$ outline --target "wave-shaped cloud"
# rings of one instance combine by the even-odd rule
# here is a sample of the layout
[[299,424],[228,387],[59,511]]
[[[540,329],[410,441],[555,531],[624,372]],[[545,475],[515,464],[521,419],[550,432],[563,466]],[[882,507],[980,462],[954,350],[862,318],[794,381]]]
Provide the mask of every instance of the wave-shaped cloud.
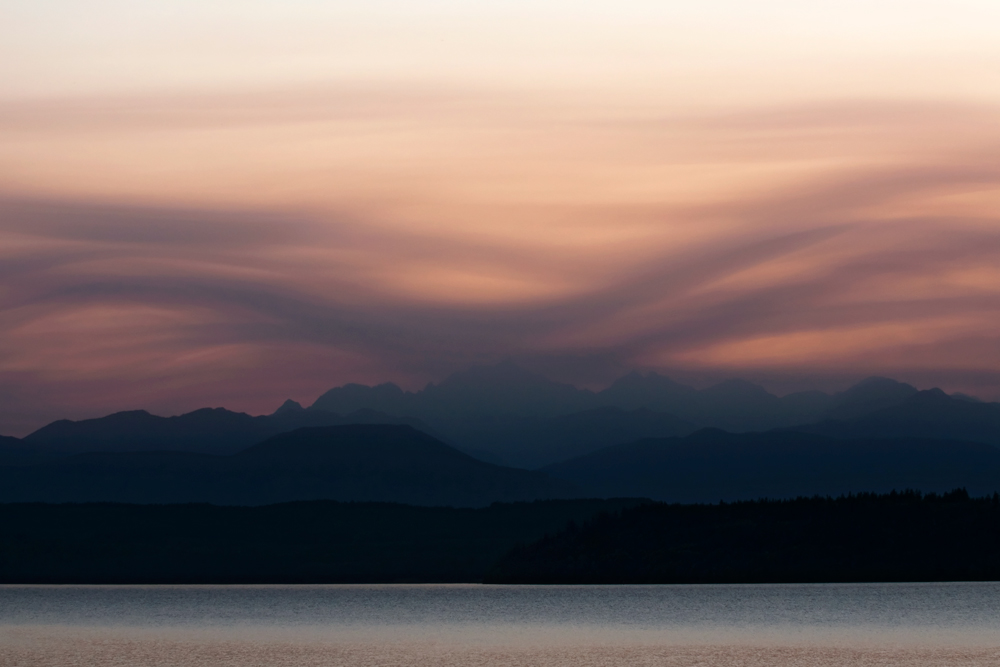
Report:
[[[1000,140],[993,109],[962,105],[847,103],[692,117],[634,117],[448,95],[400,109],[400,97],[367,96],[347,122],[317,101],[252,115],[244,125],[218,121],[219,100],[201,117],[195,104],[174,123],[139,118],[119,129],[107,119],[128,107],[96,107],[64,128],[56,109],[31,120],[21,108],[0,110],[0,137],[15,137],[26,149],[0,160],[0,325],[1,425],[17,433],[52,417],[144,406],[167,412],[220,403],[251,410],[267,410],[289,395],[306,400],[337,382],[393,379],[415,386],[465,366],[511,356],[569,379],[599,383],[632,366],[711,376],[741,375],[795,384],[844,382],[874,372],[1000,397]],[[14,166],[41,165],[55,156],[54,126],[94,172],[76,181],[62,168],[15,179]],[[212,179],[212,155],[256,136],[256,159]],[[275,136],[319,142],[302,162],[288,161]],[[347,154],[366,156],[356,171],[331,149],[340,143]],[[271,193],[236,192],[234,183],[254,183]],[[198,154],[209,156],[208,166],[177,167]],[[359,117],[371,127],[371,137],[358,132]],[[100,153],[102,141],[125,152]],[[156,168],[166,170],[161,182],[149,181]]]

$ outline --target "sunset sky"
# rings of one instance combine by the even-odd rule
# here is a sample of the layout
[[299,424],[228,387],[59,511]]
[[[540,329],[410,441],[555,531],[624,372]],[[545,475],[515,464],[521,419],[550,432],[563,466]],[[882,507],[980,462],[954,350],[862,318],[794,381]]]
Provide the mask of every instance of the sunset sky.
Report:
[[561,381],[599,388],[631,369],[653,369],[696,384],[743,376],[780,393],[805,388],[837,390],[873,373],[1000,400],[1000,4],[995,0],[496,1],[144,0],[0,0],[0,434],[22,435],[57,417],[80,418],[139,408],[170,415],[205,406],[269,413],[288,397],[307,403],[335,384],[391,380],[413,390],[469,366],[510,358]]

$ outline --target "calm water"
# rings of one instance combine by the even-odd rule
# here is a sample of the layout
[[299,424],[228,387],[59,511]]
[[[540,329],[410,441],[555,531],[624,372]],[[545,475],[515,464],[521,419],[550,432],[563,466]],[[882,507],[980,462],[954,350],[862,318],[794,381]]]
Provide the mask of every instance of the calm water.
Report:
[[509,665],[546,667],[644,665],[684,666],[899,665],[1000,665],[1000,584],[945,584],[551,587],[500,587],[469,585],[388,586],[108,587],[0,586],[0,665],[197,666],[362,666],[423,665],[447,667]]

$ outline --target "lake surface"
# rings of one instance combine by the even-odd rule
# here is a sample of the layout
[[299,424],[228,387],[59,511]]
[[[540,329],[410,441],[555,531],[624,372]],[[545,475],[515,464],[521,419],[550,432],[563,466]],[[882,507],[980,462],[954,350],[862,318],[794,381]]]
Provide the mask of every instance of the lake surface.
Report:
[[412,665],[449,667],[526,666],[767,666],[1000,665],[1000,584],[992,583],[911,584],[549,587],[458,585],[245,586],[0,586],[0,666],[92,665],[132,667],[340,666],[381,667]]

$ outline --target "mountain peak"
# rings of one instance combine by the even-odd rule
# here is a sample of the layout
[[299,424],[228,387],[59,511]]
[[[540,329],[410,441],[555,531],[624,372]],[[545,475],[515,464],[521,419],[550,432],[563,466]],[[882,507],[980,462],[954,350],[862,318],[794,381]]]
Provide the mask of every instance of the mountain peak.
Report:
[[706,394],[733,395],[740,395],[760,397],[767,396],[776,398],[761,386],[743,379],[731,378],[703,390],[701,393]]
[[420,395],[425,405],[432,406],[431,411],[450,416],[459,414],[474,415],[492,414],[509,415],[537,415],[566,413],[588,407],[593,394],[568,384],[561,383],[524,368],[508,359],[497,364],[485,366],[476,366],[450,376],[437,385],[427,387]]
[[938,403],[945,402],[956,400],[939,388],[931,388],[931,389],[919,391],[915,393],[910,397],[909,401],[932,402]]
[[692,388],[681,384],[668,377],[652,371],[644,373],[634,370],[617,379],[605,392],[613,389],[636,388],[653,389],[679,391],[693,391]]
[[847,390],[847,392],[864,389],[868,390],[878,387],[882,388],[899,387],[907,387],[915,389],[911,385],[898,381],[894,379],[882,376],[869,376],[858,382]]
[[833,407],[824,416],[829,419],[849,419],[861,416],[888,407],[900,404],[916,394],[918,390],[911,385],[888,378],[877,376],[871,376],[857,383],[846,390],[835,395]]
[[304,410],[303,406],[299,403],[291,399],[287,399],[271,416],[275,416],[292,412],[298,412]]
[[672,413],[680,405],[686,405],[696,393],[692,387],[680,384],[668,377],[652,372],[644,374],[637,371],[633,371],[621,377],[597,395],[600,402],[627,409],[649,408]]
[[363,408],[370,408],[393,415],[399,415],[406,412],[408,400],[413,395],[403,391],[399,386],[392,383],[387,382],[375,386],[371,386],[355,383],[351,383],[331,389],[323,394],[310,406],[308,410],[320,410],[340,414],[348,414]]

